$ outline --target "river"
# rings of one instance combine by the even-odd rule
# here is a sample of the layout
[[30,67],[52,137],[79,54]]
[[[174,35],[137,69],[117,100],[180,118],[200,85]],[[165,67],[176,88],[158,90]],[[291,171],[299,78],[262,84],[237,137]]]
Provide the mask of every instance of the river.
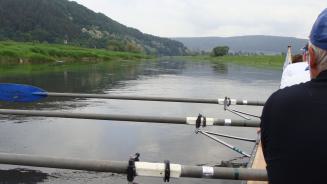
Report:
[[[121,61],[102,63],[49,65],[45,67],[33,66],[24,66],[19,69],[15,66],[6,66],[4,74],[0,74],[0,82],[31,84],[52,92],[103,93],[118,95],[153,96],[203,98],[222,98],[226,96],[236,98],[254,100],[266,100],[272,92],[278,89],[281,71],[243,66],[226,63],[197,62],[169,59],[161,59],[157,61]],[[128,160],[129,156],[137,152],[141,153],[141,161],[161,162],[166,159],[174,163],[190,165],[202,164],[213,165],[219,164],[223,160],[228,160],[242,156],[201,135],[195,134],[193,126],[105,121],[34,117],[0,116],[0,152],[89,159]],[[131,101],[92,99],[54,98],[48,98],[39,102],[24,104],[18,104],[0,103],[0,108],[28,109],[77,112],[141,115],[185,117],[190,116],[196,116],[200,113],[208,117],[239,119],[241,118],[225,111],[222,106],[216,105]],[[71,184],[84,183],[126,183],[126,176],[116,174],[24,167],[28,170],[14,170],[17,166],[0,165],[0,176],[0,180],[4,180],[10,183],[39,183],[52,184],[67,183]],[[209,127],[208,130],[256,139],[256,128]],[[206,183],[241,183],[238,181],[233,181],[198,179],[172,179],[173,183],[187,184]],[[222,138],[224,140],[242,149],[250,153],[254,145],[250,143]],[[153,178],[137,177],[135,181],[144,184],[163,183],[162,178]],[[239,106],[235,108],[260,115],[262,107],[253,107]]]

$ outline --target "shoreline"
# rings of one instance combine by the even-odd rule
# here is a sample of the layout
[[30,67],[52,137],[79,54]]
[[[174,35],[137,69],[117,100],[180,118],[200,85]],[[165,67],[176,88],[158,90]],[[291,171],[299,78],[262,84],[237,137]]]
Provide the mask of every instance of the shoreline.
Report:
[[130,60],[149,59],[154,56],[147,55],[140,53],[124,52],[112,51],[101,49],[96,49],[86,48],[69,45],[52,44],[40,43],[21,42],[5,41],[0,41],[0,64],[41,64],[45,63],[80,62],[97,62],[119,60]]
[[173,58],[181,60],[200,61],[206,61],[214,63],[230,63],[237,64],[245,66],[249,66],[258,68],[262,68],[275,69],[280,70],[284,64],[285,56],[279,55],[254,55],[246,56],[248,55],[234,56],[227,56],[215,57],[208,55],[200,55],[196,56],[177,56]]

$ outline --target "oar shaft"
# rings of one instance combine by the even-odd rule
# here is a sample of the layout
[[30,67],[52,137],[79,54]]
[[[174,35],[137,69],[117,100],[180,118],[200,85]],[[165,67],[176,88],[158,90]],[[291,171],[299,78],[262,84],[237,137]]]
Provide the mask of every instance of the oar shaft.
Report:
[[39,167],[58,168],[64,169],[83,170],[91,171],[106,172],[122,173],[126,173],[127,163],[128,162],[111,161],[89,160],[82,159],[64,158],[38,156],[19,154],[0,153],[0,163],[2,164],[19,165]]
[[60,112],[48,111],[44,111],[22,110],[18,110],[0,109],[0,114],[15,115],[37,116],[44,117],[54,117],[65,118],[84,119],[105,120],[122,121],[143,122],[161,123],[182,124],[186,124],[186,122],[185,118],[173,117],[165,117],[145,116],[127,115],[105,114],[100,114],[82,113]]
[[236,105],[244,105],[259,106],[263,106],[265,105],[265,101],[253,100],[236,100]]
[[267,181],[267,175],[266,170],[260,169],[255,169],[235,168],[231,168],[215,167],[213,168],[214,172],[213,172],[212,176],[208,176],[208,174],[204,174],[203,171],[206,170],[206,167],[194,166],[185,166],[183,167],[182,168],[182,172],[181,177],[202,178],[221,179],[240,180],[261,181]]
[[108,99],[127,100],[131,100],[150,101],[155,101],[170,102],[174,102],[193,103],[203,103],[214,104],[218,104],[218,100],[216,99],[205,99],[189,98],[185,98],[165,97],[157,97],[137,96],[126,96],[118,95],[98,94],[90,94],[70,93],[56,93],[51,92],[47,93],[47,96],[56,97],[65,97],[84,98],[95,98]]
[[[40,167],[55,168],[64,169],[81,170],[103,172],[109,172],[123,174],[127,174],[128,162],[124,161],[92,160],[68,158],[63,158],[39,156],[16,154],[0,153],[0,164],[18,165]],[[182,177],[197,178],[225,179],[242,180],[267,181],[267,174],[265,170],[254,169],[236,168],[213,167],[203,166],[191,166],[176,164],[170,164],[170,176],[176,178]],[[163,177],[165,173],[165,163],[135,162],[136,174],[138,176],[142,176]]]
[[[45,96],[58,97],[62,97],[83,98],[96,98],[107,99],[128,100],[132,100],[151,101],[172,102],[194,103],[216,104],[224,105],[224,98],[210,99],[188,98],[165,97],[158,97],[136,96],[125,96],[119,95],[97,94],[93,94],[71,93],[66,93],[44,92],[36,92],[35,95]],[[259,106],[263,106],[265,102],[261,101],[239,100],[235,99],[231,99],[231,104],[234,105],[248,105]]]
[[[0,109],[0,114],[13,115],[22,115],[31,116],[50,117],[70,118],[83,119],[107,120],[120,121],[142,122],[157,123],[181,124],[195,125],[197,117],[185,117],[187,118],[179,117],[171,117],[149,116],[123,115],[111,114],[102,114],[80,113],[62,112],[48,111],[44,111],[22,110],[18,110]],[[260,125],[260,121],[256,121],[234,120],[226,119],[206,118],[206,125],[223,126],[230,126],[253,127],[257,127]]]
[[223,119],[217,119],[214,123],[213,125],[220,126],[229,126],[246,127],[260,127],[260,121],[258,120],[239,120]]

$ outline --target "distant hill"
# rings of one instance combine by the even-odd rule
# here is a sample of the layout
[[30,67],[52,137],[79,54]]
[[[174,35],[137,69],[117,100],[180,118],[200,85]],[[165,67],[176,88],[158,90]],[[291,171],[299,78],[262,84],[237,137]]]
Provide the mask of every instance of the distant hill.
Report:
[[290,37],[268,36],[257,35],[252,36],[248,36],[226,37],[187,37],[173,38],[173,39],[181,42],[191,50],[194,51],[199,51],[201,50],[206,51],[210,51],[217,46],[221,46],[225,45],[230,47],[230,52],[246,52],[255,53],[274,54],[278,54],[286,51],[289,44],[291,44],[293,49],[293,53],[299,53],[301,48],[303,48],[308,41],[309,40]]
[[119,23],[100,13],[96,13],[77,3],[66,0],[0,0],[0,40],[11,40],[25,42],[33,42],[64,43],[94,48],[105,48],[109,50],[143,52],[150,54],[167,55],[182,55],[186,53],[186,47],[181,43],[170,39],[158,37],[143,33],[136,29],[128,27]]

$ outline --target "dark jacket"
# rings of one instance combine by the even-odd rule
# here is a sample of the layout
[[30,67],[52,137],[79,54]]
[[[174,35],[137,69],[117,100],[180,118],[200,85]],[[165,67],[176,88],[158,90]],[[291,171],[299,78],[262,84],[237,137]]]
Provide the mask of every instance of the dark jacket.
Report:
[[264,156],[267,163],[267,168],[269,180],[271,184],[310,183],[327,183],[327,71],[323,71],[317,78],[305,83],[281,89],[272,94],[266,103],[263,110],[261,120],[262,143]]

